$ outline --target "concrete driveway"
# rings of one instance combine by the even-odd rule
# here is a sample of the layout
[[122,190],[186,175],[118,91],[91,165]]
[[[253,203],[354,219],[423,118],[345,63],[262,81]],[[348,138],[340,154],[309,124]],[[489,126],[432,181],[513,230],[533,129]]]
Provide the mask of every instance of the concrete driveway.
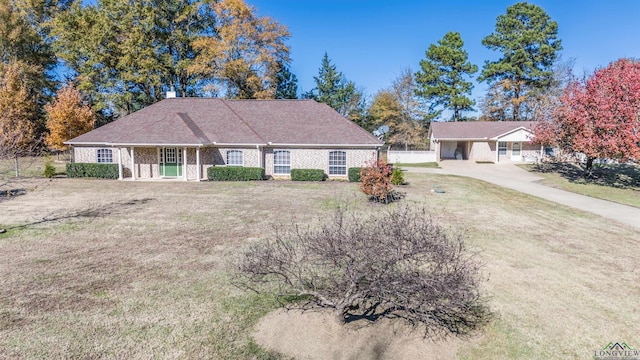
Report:
[[605,217],[631,226],[640,229],[640,209],[561,190],[540,184],[541,177],[522,169],[515,165],[506,163],[500,164],[479,164],[469,161],[462,161],[450,160],[440,162],[441,169],[417,168],[403,168],[408,172],[443,174],[448,174],[469,177],[478,179],[561,204]]

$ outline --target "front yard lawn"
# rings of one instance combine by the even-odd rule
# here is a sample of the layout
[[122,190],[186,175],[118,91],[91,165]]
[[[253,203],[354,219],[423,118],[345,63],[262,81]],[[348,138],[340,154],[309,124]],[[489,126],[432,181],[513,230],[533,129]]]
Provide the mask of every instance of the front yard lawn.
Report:
[[[141,182],[58,178],[21,180],[26,194],[0,202],[0,224],[10,232],[0,235],[0,358],[243,359],[271,359],[283,357],[262,347],[252,335],[256,322],[279,304],[274,298],[240,290],[232,282],[233,259],[250,244],[265,240],[276,224],[313,224],[319,216],[327,217],[339,206],[365,213],[384,211],[384,206],[369,204],[357,184],[344,182],[300,183],[285,181],[241,182]],[[417,358],[512,359],[587,358],[611,341],[640,346],[638,299],[638,247],[639,231],[600,217],[469,178],[431,174],[406,173],[405,203],[431,208],[445,225],[465,231],[469,246],[483,262],[484,287],[490,298],[489,306],[498,316],[481,334],[451,344],[450,355],[428,352],[429,339]],[[354,346],[333,335],[332,341],[318,345],[317,355],[342,354]],[[381,359],[403,358],[396,353],[383,351],[395,337],[392,327],[379,344],[366,337],[367,346],[380,346]],[[443,195],[429,192],[435,186],[447,191]],[[284,339],[294,346],[304,346],[294,339]],[[318,334],[330,328],[319,323]],[[355,323],[348,333],[360,333]],[[297,348],[290,356],[302,354]]]
[[634,165],[616,165],[594,164],[593,176],[587,179],[583,178],[583,170],[580,165],[569,163],[552,163],[537,165],[520,165],[525,169],[544,177],[542,183],[549,186],[583,195],[640,208],[640,166]]
[[426,162],[422,163],[393,163],[394,167],[410,167],[429,168],[440,168],[440,167],[437,162]]

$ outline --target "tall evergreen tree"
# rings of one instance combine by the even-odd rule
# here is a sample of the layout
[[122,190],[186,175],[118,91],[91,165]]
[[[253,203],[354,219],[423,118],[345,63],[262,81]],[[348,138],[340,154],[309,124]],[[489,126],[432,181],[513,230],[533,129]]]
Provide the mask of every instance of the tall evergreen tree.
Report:
[[433,117],[439,116],[443,110],[452,110],[452,121],[460,121],[462,111],[472,111],[475,103],[469,96],[473,87],[472,82],[464,80],[478,71],[478,67],[468,61],[468,54],[463,48],[464,44],[459,32],[449,32],[436,44],[431,44],[426,52],[426,59],[420,61],[421,70],[416,73],[416,81],[418,85],[416,93],[431,103],[430,109]]
[[364,96],[363,91],[357,88],[354,82],[347,80],[343,73],[337,70],[336,65],[332,63],[325,51],[319,70],[318,76],[313,78],[317,87],[303,96],[305,97],[312,98],[319,102],[325,103],[344,116],[356,120],[362,116],[364,111]]
[[298,98],[297,94],[298,88],[296,75],[292,73],[288,67],[284,63],[280,63],[279,67],[280,69],[276,75],[276,83],[277,83],[275,95],[275,99],[296,99]]
[[536,96],[549,85],[553,77],[553,71],[552,67],[562,47],[561,42],[557,37],[558,26],[557,22],[553,21],[545,11],[537,5],[521,2],[508,7],[506,14],[498,15],[495,32],[484,38],[482,44],[492,50],[502,52],[503,57],[496,61],[486,61],[478,81],[488,81],[489,85],[500,83],[496,90],[502,91],[508,102],[509,109],[505,109],[512,120],[527,119],[529,110],[527,106],[528,101]]
[[326,51],[323,56],[317,77],[314,77],[314,81],[316,85],[315,89],[311,91],[310,96],[317,101],[324,103],[337,110],[339,109],[339,93],[342,86],[343,79],[344,77],[342,73],[338,71],[336,65],[331,63],[331,62]]

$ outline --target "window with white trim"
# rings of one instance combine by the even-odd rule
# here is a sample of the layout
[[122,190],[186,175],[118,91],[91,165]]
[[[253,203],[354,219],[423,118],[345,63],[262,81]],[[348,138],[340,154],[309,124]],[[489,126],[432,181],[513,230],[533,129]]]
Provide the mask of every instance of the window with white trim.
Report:
[[240,150],[227,150],[226,155],[226,165],[229,166],[243,166],[243,152]]
[[521,143],[519,142],[514,142],[512,145],[512,156],[516,156],[516,157],[521,155]]
[[346,151],[330,151],[329,154],[329,175],[347,175],[346,160]]
[[507,153],[507,142],[498,142],[498,154],[501,155],[506,155]]
[[166,148],[165,151],[166,157],[165,159],[166,163],[174,164],[178,162],[176,158],[176,149],[174,148]]
[[274,156],[274,175],[289,175],[291,171],[290,151],[284,150],[277,150],[273,152]]
[[97,163],[113,163],[113,154],[112,149],[97,149]]

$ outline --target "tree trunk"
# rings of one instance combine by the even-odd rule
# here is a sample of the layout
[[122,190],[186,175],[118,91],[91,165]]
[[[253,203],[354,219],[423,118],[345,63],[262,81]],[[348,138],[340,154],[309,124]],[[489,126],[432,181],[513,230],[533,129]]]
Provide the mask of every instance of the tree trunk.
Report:
[[516,79],[513,84],[514,88],[514,97],[512,101],[513,107],[513,121],[518,121],[519,119],[519,109],[520,103],[519,99],[520,91],[518,83],[518,79]]
[[591,177],[592,173],[593,165],[593,163],[595,159],[594,157],[587,157],[587,159],[585,167],[584,177],[587,178]]
[[18,154],[15,154],[15,159],[14,157],[15,163],[15,175],[16,177],[20,177],[19,169],[19,165]]
[[347,312],[347,308],[345,307],[341,308],[337,308],[335,312],[335,320],[340,324],[344,324]]

